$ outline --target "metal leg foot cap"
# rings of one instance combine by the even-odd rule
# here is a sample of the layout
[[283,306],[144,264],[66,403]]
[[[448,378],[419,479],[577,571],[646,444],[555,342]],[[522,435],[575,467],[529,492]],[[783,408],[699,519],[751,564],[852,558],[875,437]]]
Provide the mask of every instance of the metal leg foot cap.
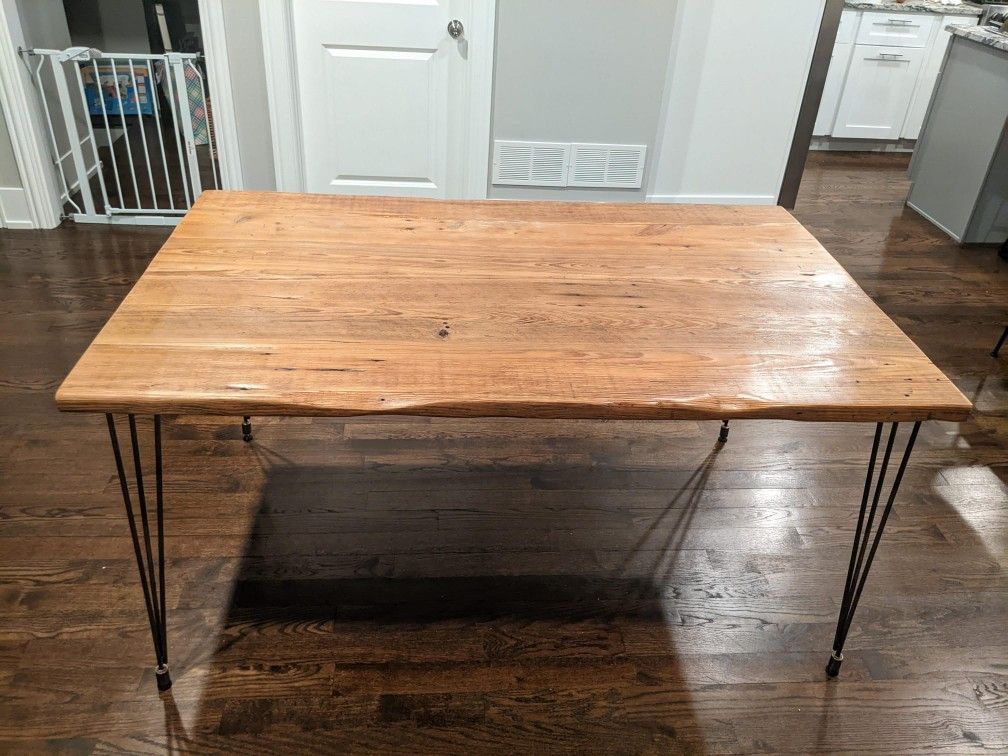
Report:
[[718,439],[718,443],[723,444],[727,442],[729,434],[729,427],[726,421],[721,426]]
[[253,439],[251,422],[249,417],[244,417],[241,426],[242,435],[245,442],[251,442]]
[[156,683],[159,691],[166,691],[170,689],[172,685],[169,670],[167,665],[160,665],[155,670]]
[[826,667],[826,673],[830,678],[834,678],[838,676],[843,658],[842,653],[838,655],[834,652],[833,652]]

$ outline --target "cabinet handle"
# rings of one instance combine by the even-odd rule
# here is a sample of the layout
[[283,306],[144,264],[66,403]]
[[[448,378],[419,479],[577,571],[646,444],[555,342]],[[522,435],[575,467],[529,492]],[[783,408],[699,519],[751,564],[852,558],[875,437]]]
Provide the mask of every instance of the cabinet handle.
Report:
[[900,55],[891,55],[887,56],[871,57],[867,57],[864,59],[870,61],[893,62],[909,62],[904,60],[904,56]]
[[885,25],[908,26],[915,25],[913,21],[908,19],[897,19],[891,18],[884,22],[877,22],[878,25]]

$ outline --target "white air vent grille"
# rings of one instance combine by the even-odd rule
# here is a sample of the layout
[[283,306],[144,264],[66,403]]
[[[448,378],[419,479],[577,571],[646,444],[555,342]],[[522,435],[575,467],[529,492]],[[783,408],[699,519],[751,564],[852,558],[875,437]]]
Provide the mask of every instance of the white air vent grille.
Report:
[[571,159],[567,186],[579,187],[639,188],[642,183],[646,145],[586,144],[574,143],[572,147]]
[[563,186],[566,184],[571,144],[562,143],[505,141],[495,141],[492,178],[493,184],[544,186]]
[[524,141],[494,141],[492,183],[499,185],[517,185],[562,187],[641,188],[647,145],[532,142]]

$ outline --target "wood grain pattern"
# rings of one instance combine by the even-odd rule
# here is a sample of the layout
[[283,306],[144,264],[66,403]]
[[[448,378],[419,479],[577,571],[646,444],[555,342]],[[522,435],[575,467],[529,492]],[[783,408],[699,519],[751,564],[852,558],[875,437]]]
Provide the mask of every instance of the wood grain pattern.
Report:
[[866,295],[812,236],[781,208],[496,202],[455,202],[278,194],[206,192],[173,234],[56,393],[59,409],[121,412],[337,416],[383,414],[565,418],[678,419],[767,418],[856,421],[963,419],[971,404]]

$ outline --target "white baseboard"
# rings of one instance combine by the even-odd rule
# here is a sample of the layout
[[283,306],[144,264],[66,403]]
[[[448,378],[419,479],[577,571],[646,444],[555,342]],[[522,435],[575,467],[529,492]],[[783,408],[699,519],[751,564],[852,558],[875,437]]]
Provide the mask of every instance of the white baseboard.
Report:
[[811,151],[877,152],[892,153],[911,153],[915,148],[916,140],[884,140],[850,139],[827,137],[813,137],[810,146]]
[[12,229],[30,229],[35,228],[31,215],[25,190],[20,187],[0,187],[0,226]]
[[918,207],[908,199],[905,204],[932,224],[952,238],[956,242],[961,244],[963,241],[962,237],[958,235],[944,225],[929,214]]
[[680,204],[729,204],[752,205],[775,205],[777,201],[776,195],[741,195],[719,194],[649,194],[646,198],[646,202]]
[[146,214],[131,215],[127,213],[122,214],[102,215],[72,214],[71,218],[77,223],[117,225],[155,226],[175,226],[181,222],[182,216],[177,215],[173,216]]

